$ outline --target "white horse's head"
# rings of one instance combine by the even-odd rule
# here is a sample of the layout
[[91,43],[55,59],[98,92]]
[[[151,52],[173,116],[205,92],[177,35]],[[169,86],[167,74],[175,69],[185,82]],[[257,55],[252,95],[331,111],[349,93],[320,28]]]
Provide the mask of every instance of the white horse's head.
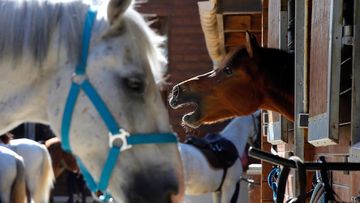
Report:
[[[161,78],[161,68],[165,60],[158,47],[160,39],[148,26],[141,16],[130,7],[131,0],[111,0],[108,5],[100,7],[93,29],[87,62],[87,77],[108,107],[118,124],[124,129],[131,133],[158,133],[171,131],[167,112],[156,84]],[[166,203],[179,202],[182,197],[183,189],[183,177],[182,166],[177,144],[151,144],[137,145],[121,153],[110,178],[108,190],[118,202],[131,203]],[[109,151],[109,144],[108,130],[101,117],[87,96],[81,92],[77,100],[73,114],[70,132],[70,144],[73,151],[82,161],[93,177],[98,181]],[[55,105],[50,107],[50,118],[55,124],[58,131],[64,105],[71,81],[68,69],[58,72],[50,98],[50,104]]]

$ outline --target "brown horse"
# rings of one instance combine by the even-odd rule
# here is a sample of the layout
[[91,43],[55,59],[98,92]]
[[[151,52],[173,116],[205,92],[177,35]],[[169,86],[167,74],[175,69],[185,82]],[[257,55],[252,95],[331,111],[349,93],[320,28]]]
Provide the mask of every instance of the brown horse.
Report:
[[219,69],[195,77],[180,83],[174,86],[170,98],[169,103],[173,108],[177,108],[185,104],[195,104],[197,107],[194,112],[188,114],[183,117],[183,122],[189,126],[195,128],[203,124],[207,124],[234,117],[248,115],[254,112],[259,108],[279,112],[292,121],[294,120],[294,55],[277,49],[266,48],[260,47],[256,40],[255,36],[247,32],[246,35],[246,47],[237,49],[229,53],[224,59]]
[[79,172],[79,170],[75,157],[71,154],[64,151],[61,147],[61,142],[59,138],[55,137],[50,139],[45,142],[45,145],[49,152],[52,160],[52,165],[54,172],[55,177],[58,177],[64,170],[68,170],[77,173]]

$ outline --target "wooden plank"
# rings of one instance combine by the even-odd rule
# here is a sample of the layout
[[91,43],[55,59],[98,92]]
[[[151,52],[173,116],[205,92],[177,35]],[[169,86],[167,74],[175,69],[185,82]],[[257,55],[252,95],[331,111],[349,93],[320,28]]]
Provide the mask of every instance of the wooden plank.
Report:
[[252,16],[251,21],[251,29],[257,30],[261,30],[262,20],[262,14],[260,13],[256,13],[252,15],[250,16]]
[[355,171],[357,172],[353,171],[355,172],[350,172],[351,178],[351,196],[359,196],[360,194],[360,171]]
[[342,12],[343,0],[333,0],[329,1],[313,1],[312,13],[314,17],[312,23],[312,31],[311,36],[315,40],[311,40],[310,73],[310,104],[309,133],[308,142],[316,146],[334,145],[338,142],[339,112],[340,75],[342,36],[342,21],[337,20],[342,18]]
[[[237,32],[235,33],[225,33],[225,45],[226,47],[237,46],[244,46],[246,42],[246,36],[245,32]],[[261,33],[253,33],[259,42],[261,39]]]
[[[256,185],[251,185],[250,184],[248,197],[249,203],[259,203],[261,198],[261,196],[259,195],[261,192],[261,187]],[[257,183],[260,183],[261,179],[261,175],[250,175],[249,178],[253,180]]]
[[337,185],[336,186],[334,183],[332,187],[335,193],[340,199],[339,198],[338,202],[351,202],[350,188],[345,186]]
[[278,34],[279,28],[279,16],[281,5],[281,1],[279,0],[269,0],[268,20],[268,41],[267,46],[270,48],[278,48],[279,42],[279,32]]
[[346,126],[339,127],[339,144],[330,146],[316,147],[315,150],[316,154],[320,154],[322,155],[327,154],[331,155],[348,154],[349,152],[349,147],[351,140],[350,135],[351,137],[350,130],[351,132],[351,127],[350,125],[346,125]]
[[[333,171],[332,174],[332,180],[333,184],[341,185],[342,186],[350,187],[351,184],[350,173],[348,174],[345,173],[347,172],[339,171]],[[345,157],[340,158],[342,159],[338,159],[342,162],[344,162]]]
[[250,15],[225,15],[223,21],[224,19],[224,30],[232,30],[230,29],[237,30],[235,29],[242,30],[247,30],[251,29],[251,20],[252,16]]
[[[262,202],[265,201],[273,201],[273,194],[269,187],[268,188],[267,180],[267,176],[272,168],[272,165],[264,161],[261,161],[262,166],[262,170],[261,179],[262,179],[261,184],[261,198]],[[271,148],[271,145],[265,140],[267,139],[261,139],[261,149],[264,151],[270,152]],[[263,133],[262,134],[263,136]]]
[[268,35],[268,14],[269,0],[263,0],[263,4],[261,20],[262,28],[261,26],[262,35],[261,44],[263,47],[267,47]]
[[261,0],[220,0],[220,1],[222,5],[222,11],[228,11],[226,12],[232,11],[236,12],[241,11],[261,11]]
[[312,12],[311,32],[310,65],[310,97],[309,116],[312,117],[327,112],[327,92],[328,58],[328,51],[329,32],[330,6],[329,1],[313,1]]

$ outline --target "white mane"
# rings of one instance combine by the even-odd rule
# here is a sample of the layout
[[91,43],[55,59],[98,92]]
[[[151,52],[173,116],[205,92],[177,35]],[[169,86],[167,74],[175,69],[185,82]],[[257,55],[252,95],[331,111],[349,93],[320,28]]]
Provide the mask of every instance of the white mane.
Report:
[[[17,60],[25,54],[30,55],[36,63],[41,64],[46,59],[52,35],[55,31],[59,32],[60,37],[59,42],[65,47],[69,60],[75,62],[79,59],[81,44],[82,30],[86,12],[89,6],[85,1],[73,0],[57,0],[53,1],[41,0],[6,0],[0,2],[0,42],[0,60],[3,58],[12,59],[15,66]],[[149,28],[143,17],[131,8],[124,14],[123,19],[126,29],[125,33],[134,46],[131,47],[131,53],[136,54],[135,59],[141,59],[141,65],[150,66],[156,81],[161,80],[166,62],[166,60],[160,48],[164,38],[159,36]],[[101,14],[106,13],[106,6],[102,6],[99,12],[103,24],[107,24],[106,15],[101,16]]]

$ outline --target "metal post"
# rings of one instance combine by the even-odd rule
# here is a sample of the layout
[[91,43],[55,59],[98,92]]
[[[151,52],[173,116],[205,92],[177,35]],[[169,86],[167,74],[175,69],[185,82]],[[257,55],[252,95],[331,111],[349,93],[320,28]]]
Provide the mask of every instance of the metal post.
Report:
[[294,154],[304,160],[304,141],[305,133],[304,128],[300,128],[297,124],[298,118],[299,113],[307,113],[307,102],[305,105],[304,101],[305,95],[304,88],[306,88],[307,81],[304,73],[306,70],[306,61],[305,54],[307,51],[307,44],[305,40],[305,36],[307,35],[307,30],[305,26],[307,10],[305,6],[305,0],[295,0],[295,31],[296,29],[295,36],[295,115],[296,113],[295,119],[295,123],[294,130],[295,128],[294,145]]
[[[300,113],[307,113],[307,101],[305,101],[307,91],[303,91],[307,88],[307,53],[307,28],[305,22],[307,22],[308,14],[306,4],[306,0],[297,0],[293,3],[295,3],[295,96],[295,103],[294,138],[294,154],[304,160],[305,129],[300,127],[298,124],[299,117]],[[301,187],[298,174],[295,174],[295,193],[299,195],[301,191]]]
[[360,74],[359,76],[360,68],[360,12],[359,14],[360,8],[360,2],[358,1],[354,1],[354,26],[353,49],[353,64],[352,69],[353,67],[352,74],[352,116],[351,121],[352,129],[351,134],[352,144],[354,144],[358,142],[360,142]]

